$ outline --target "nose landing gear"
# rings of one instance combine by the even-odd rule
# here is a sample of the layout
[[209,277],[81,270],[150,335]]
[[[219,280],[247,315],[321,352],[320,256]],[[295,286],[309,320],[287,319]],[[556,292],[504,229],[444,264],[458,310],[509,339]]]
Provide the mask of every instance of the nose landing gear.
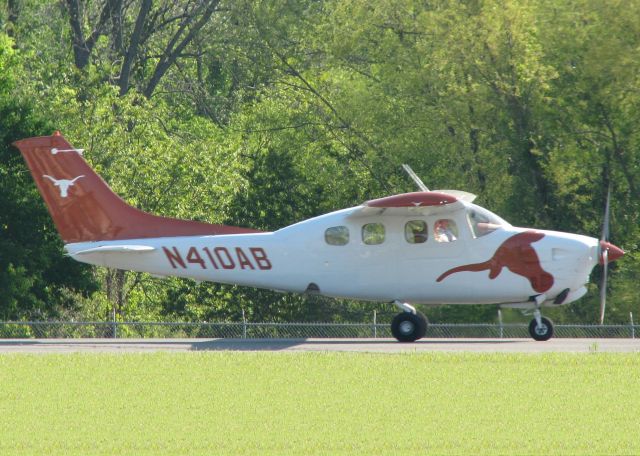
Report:
[[535,299],[536,306],[534,312],[534,318],[529,325],[529,332],[532,338],[537,341],[547,341],[552,337],[554,332],[553,323],[550,319],[541,316],[540,308],[545,299],[545,295],[538,295]]
[[537,341],[544,341],[548,340],[552,337],[554,332],[553,327],[552,321],[544,317],[541,317],[541,322],[539,323],[534,319],[530,322],[529,327],[529,332],[532,338]]
[[399,301],[395,301],[394,304],[404,311],[395,316],[391,324],[391,330],[394,337],[401,342],[413,342],[425,336],[428,323],[426,316],[418,311],[411,305]]

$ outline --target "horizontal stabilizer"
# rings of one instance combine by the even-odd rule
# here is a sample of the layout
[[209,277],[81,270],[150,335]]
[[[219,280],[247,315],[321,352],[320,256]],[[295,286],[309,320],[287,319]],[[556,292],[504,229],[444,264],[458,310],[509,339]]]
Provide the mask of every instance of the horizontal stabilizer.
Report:
[[103,246],[81,250],[77,252],[70,253],[71,256],[101,253],[146,253],[151,252],[156,250],[156,248],[151,246],[141,245],[110,245],[108,246]]

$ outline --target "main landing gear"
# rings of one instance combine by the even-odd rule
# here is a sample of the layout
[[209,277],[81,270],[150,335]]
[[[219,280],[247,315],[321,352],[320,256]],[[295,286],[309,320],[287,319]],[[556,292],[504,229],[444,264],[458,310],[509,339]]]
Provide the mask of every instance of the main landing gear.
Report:
[[425,336],[428,323],[426,316],[418,311],[411,305],[397,301],[393,303],[403,311],[395,316],[391,324],[391,330],[394,337],[401,342],[413,342]]

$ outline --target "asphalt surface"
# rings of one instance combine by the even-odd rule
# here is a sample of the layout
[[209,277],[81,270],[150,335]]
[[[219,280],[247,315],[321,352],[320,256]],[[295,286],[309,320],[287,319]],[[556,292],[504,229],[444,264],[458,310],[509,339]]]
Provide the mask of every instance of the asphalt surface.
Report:
[[246,351],[301,352],[363,352],[386,353],[409,352],[494,352],[517,353],[572,352],[640,352],[640,339],[554,339],[544,342],[538,342],[528,339],[423,339],[414,343],[400,343],[392,339],[0,339],[0,353],[67,353],[90,352],[128,353],[165,351],[170,352],[201,351]]

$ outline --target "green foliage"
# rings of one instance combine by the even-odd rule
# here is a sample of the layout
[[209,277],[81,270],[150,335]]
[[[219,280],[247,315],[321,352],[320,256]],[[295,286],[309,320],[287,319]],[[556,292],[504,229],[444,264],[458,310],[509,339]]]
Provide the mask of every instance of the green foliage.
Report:
[[12,48],[12,42],[0,33],[0,180],[1,184],[0,199],[0,318],[6,320],[26,318],[43,319],[58,316],[66,310],[75,308],[77,304],[74,299],[69,299],[68,289],[79,295],[91,293],[97,287],[88,268],[64,256],[61,242],[21,157],[11,145],[14,140],[51,131],[41,117],[36,114],[31,103],[15,97],[14,87],[21,74],[20,62]]
[[[630,311],[640,314],[634,295],[640,234],[639,67],[640,5],[635,2],[494,0],[463,2],[292,0],[277,3],[254,0],[223,2],[162,78],[152,96],[141,95],[177,23],[154,29],[150,22],[124,97],[119,86],[123,52],[128,45],[141,2],[127,4],[120,22],[102,30],[85,68],[75,68],[68,10],[52,0],[30,0],[13,13],[0,7],[0,25],[12,32],[15,42],[0,34],[0,109],[3,141],[1,179],[11,191],[0,196],[13,231],[3,226],[3,252],[0,289],[6,291],[10,316],[23,309],[45,309],[44,295],[73,304],[76,313],[106,317],[115,307],[118,318],[239,319],[243,308],[250,319],[369,318],[373,305],[332,301],[174,279],[158,280],[143,274],[126,274],[117,293],[111,287],[113,271],[93,271],[101,286],[94,307],[86,302],[93,289],[69,285],[59,272],[76,267],[59,255],[59,244],[21,162],[6,145],[18,138],[59,129],[74,143],[87,147],[89,161],[129,203],[158,214],[272,230],[309,217],[392,193],[415,190],[399,166],[409,162],[430,188],[458,188],[479,194],[478,202],[518,225],[599,235],[607,186],[613,184],[611,240],[629,253],[612,267],[608,319],[626,323]],[[552,314],[557,321],[596,321],[599,271],[596,267],[588,297]],[[495,308],[446,307],[428,311],[434,321],[494,320]],[[96,23],[102,2],[85,2],[87,32]],[[45,293],[28,291],[44,287],[32,271],[47,269],[55,278]],[[19,247],[38,236],[50,246],[33,252]],[[154,14],[162,9],[170,3],[154,2]]]
[[2,338],[9,338],[24,339],[35,338],[30,326],[25,325],[11,324],[7,324],[2,326],[2,330],[0,332]]

